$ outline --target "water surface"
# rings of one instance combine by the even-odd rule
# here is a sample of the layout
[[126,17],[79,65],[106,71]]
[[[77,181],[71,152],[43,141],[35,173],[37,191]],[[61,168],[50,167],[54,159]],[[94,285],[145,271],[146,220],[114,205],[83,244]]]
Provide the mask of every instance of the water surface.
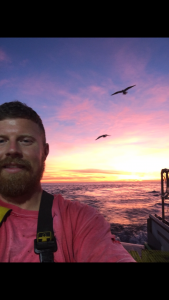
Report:
[[[98,210],[110,224],[112,233],[116,235],[122,242],[126,242],[140,244],[144,244],[147,240],[147,219],[149,214],[162,216],[161,186],[161,182],[154,181],[150,182],[146,181],[136,181],[134,182],[91,183],[60,183],[42,184],[43,189],[53,194],[61,194],[65,199],[82,202],[91,206]],[[169,222],[169,200],[165,200],[165,219]]]

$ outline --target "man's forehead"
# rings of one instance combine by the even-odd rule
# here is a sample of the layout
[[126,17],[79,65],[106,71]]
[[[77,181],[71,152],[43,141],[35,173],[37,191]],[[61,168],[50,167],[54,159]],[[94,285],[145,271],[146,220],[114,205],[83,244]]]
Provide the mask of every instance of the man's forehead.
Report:
[[34,122],[28,119],[25,119],[18,118],[14,119],[9,119],[1,120],[0,123],[0,134],[1,132],[1,131],[12,132],[19,131],[17,132],[22,132],[26,130],[28,132],[30,132],[39,133],[39,129],[38,125]]
[[15,125],[16,124],[15,120],[9,120],[9,122],[8,123],[12,125]]

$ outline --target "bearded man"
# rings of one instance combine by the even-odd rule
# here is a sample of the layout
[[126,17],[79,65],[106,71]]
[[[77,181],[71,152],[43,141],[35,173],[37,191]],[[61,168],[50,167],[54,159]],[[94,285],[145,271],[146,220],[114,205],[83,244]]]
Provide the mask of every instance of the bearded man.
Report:
[[[35,252],[34,245],[34,240],[36,239],[38,216],[42,198],[43,190],[41,186],[41,181],[45,168],[45,161],[49,153],[49,145],[46,141],[46,137],[44,127],[41,119],[37,113],[31,108],[19,101],[14,101],[0,105],[0,234],[1,238],[0,249],[0,262],[39,262],[39,255]],[[91,207],[75,201],[66,200],[60,195],[54,195],[51,212],[53,223],[53,230],[57,245],[57,251],[54,252],[54,262],[135,262],[131,255],[124,249],[120,242],[116,241],[110,230],[110,225],[98,211]]]

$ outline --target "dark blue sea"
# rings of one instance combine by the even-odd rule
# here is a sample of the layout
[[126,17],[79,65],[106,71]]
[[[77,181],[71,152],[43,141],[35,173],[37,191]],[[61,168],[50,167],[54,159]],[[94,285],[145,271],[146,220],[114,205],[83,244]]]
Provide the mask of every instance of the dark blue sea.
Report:
[[[161,186],[161,182],[154,181],[150,182],[146,181],[137,181],[131,182],[95,183],[42,183],[42,188],[48,192],[54,194],[61,194],[65,199],[82,202],[91,206],[98,210],[110,224],[112,233],[122,242],[141,244],[147,243],[147,219],[149,214],[162,216]],[[165,200],[165,219],[169,222],[169,200]]]

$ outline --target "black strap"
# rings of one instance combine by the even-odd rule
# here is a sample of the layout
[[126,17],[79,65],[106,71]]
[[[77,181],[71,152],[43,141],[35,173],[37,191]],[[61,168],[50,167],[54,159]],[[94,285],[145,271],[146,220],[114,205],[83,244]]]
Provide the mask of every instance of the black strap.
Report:
[[57,246],[56,239],[54,235],[53,229],[52,208],[52,207],[54,196],[50,194],[43,190],[41,200],[38,217],[37,234],[37,239],[34,240],[34,249],[35,253],[40,255],[40,262],[54,262],[53,256],[53,252],[57,251]]

